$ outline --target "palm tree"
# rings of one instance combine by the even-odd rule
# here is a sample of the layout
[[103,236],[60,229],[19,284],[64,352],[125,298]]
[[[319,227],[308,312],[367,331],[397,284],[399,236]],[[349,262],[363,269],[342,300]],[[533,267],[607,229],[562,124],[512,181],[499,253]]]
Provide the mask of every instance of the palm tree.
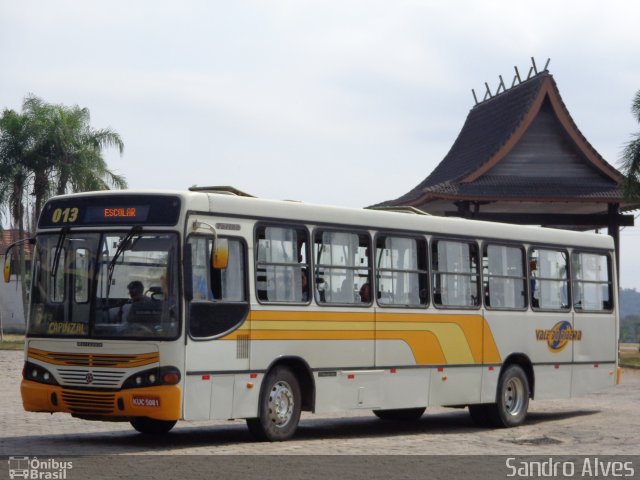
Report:
[[111,187],[126,188],[127,184],[125,179],[109,170],[102,155],[103,148],[118,147],[119,154],[123,153],[124,145],[118,133],[110,129],[92,129],[90,125],[90,114],[88,109],[77,106],[69,107],[62,105],[53,105],[44,103],[38,97],[28,96],[22,107],[32,120],[36,134],[34,149],[35,155],[31,163],[34,175],[34,217],[38,218],[45,201],[53,192],[57,194],[93,190],[105,190]]
[[[1,210],[8,210],[8,214],[12,227],[18,230],[20,240],[24,235],[28,193],[27,190],[30,173],[27,166],[32,137],[31,126],[26,116],[11,110],[4,110],[0,120],[0,204]],[[27,295],[26,277],[22,274],[25,270],[25,259],[24,248],[18,248],[17,274],[20,275],[22,286],[22,298],[24,310],[26,313]]]
[[[637,201],[640,197],[640,132],[633,136],[631,141],[628,142],[623,151],[622,158],[622,167],[626,177],[623,185],[626,198],[631,201]],[[633,101],[631,111],[636,119],[640,124],[640,89],[636,94]]]
[[[30,94],[24,100],[21,114],[5,108],[0,119],[0,212],[7,213],[13,228],[17,229],[21,239],[26,230],[32,232],[46,200],[53,194],[126,187],[126,180],[108,169],[102,154],[104,148],[115,146],[122,155],[124,145],[119,135],[111,129],[91,129],[89,109],[49,104]],[[24,264],[24,249],[19,249],[21,272]],[[26,291],[23,274],[23,298]]]
[[26,212],[31,208],[33,215],[28,219],[31,226],[35,224],[45,202],[51,195],[73,192],[127,187],[126,179],[108,169],[102,153],[105,148],[116,147],[122,155],[124,146],[121,136],[111,129],[91,129],[89,109],[50,104],[30,94],[24,100],[21,113],[6,109],[0,119],[0,188],[0,205],[9,210],[12,224],[23,231]]
[[29,125],[26,116],[11,110],[4,110],[3,114],[0,118],[0,200],[2,206],[7,209],[13,226],[24,230],[24,221],[26,190],[29,174],[24,158],[28,155],[31,135],[29,131]]

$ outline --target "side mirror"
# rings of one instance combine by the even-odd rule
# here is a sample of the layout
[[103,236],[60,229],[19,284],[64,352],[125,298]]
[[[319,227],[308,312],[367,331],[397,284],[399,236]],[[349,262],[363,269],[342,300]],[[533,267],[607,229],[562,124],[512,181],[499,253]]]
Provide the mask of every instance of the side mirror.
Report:
[[229,244],[227,239],[218,238],[215,243],[211,258],[211,264],[212,268],[221,270],[226,269],[228,265],[229,249]]
[[36,241],[35,238],[25,238],[27,239],[20,240],[13,243],[6,249],[5,253],[5,257],[3,271],[3,275],[5,283],[9,283],[11,274],[11,261],[12,257],[11,254],[11,250],[15,247],[19,245],[24,244],[34,245]]
[[7,254],[5,257],[4,264],[3,272],[4,280],[5,284],[10,282],[11,270],[11,255]]

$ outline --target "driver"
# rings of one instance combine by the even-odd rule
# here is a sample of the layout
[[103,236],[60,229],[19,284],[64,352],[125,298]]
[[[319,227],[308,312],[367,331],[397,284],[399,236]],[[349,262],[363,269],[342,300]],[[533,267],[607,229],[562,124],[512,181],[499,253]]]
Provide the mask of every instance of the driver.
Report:
[[127,288],[130,298],[122,307],[122,319],[129,321],[131,321],[130,315],[131,313],[132,305],[137,304],[150,302],[150,299],[144,295],[144,288],[143,283],[137,280],[135,280],[130,282],[127,286]]
[[134,303],[144,301],[146,297],[144,295],[144,287],[142,282],[136,280],[129,283],[127,287],[129,293],[130,299],[129,303]]

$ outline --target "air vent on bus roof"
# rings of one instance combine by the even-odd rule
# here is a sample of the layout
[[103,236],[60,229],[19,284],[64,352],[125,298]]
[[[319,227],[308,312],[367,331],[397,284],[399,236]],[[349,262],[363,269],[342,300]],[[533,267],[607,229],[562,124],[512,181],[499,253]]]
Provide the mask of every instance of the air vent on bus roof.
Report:
[[366,207],[366,209],[394,212],[431,216],[432,215],[419,209],[411,206],[384,206],[380,207]]
[[239,196],[255,198],[255,196],[242,191],[234,187],[230,186],[193,186],[188,189],[195,192],[213,193]]

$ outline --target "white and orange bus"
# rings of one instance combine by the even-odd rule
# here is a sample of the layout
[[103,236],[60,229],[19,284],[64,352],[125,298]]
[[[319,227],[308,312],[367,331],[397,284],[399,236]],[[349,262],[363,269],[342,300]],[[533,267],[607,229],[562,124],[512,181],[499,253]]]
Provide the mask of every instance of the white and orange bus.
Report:
[[342,208],[253,198],[206,190],[182,192],[103,192],[59,196],[48,201],[39,220],[34,252],[22,391],[24,409],[37,412],[63,412],[90,420],[126,420],[142,433],[167,433],[178,420],[246,418],[250,431],[263,440],[285,440],[294,434],[302,411],[321,412],[366,408],[382,419],[418,419],[428,406],[468,406],[472,419],[481,424],[511,427],[524,422],[530,399],[566,398],[617,384],[617,290],[613,243],[609,236],[395,212]]

